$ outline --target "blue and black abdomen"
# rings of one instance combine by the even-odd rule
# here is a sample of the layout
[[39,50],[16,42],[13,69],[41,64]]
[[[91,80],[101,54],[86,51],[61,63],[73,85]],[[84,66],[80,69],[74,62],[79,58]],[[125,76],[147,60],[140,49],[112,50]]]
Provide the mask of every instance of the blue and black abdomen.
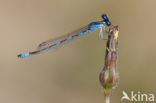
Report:
[[51,39],[40,44],[39,43],[38,50],[31,52],[23,53],[18,55],[18,57],[22,58],[28,56],[39,53],[43,51],[57,46],[62,44],[67,41],[69,41],[75,38],[76,37],[86,34],[89,32],[90,32],[99,28],[104,27],[104,23],[105,24],[108,26],[112,25],[111,24],[111,21],[110,23],[109,19],[106,14],[103,14],[102,16],[103,20],[102,21],[92,22],[88,25],[71,33],[69,33],[54,39]]

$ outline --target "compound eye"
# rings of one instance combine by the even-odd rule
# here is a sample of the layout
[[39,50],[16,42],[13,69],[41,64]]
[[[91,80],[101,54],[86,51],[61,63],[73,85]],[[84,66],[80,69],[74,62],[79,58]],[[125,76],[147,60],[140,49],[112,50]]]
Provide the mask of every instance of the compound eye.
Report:
[[108,21],[106,22],[107,26],[110,26],[111,24],[112,23]]
[[109,26],[111,25],[111,21],[110,23],[109,19],[106,14],[102,14],[102,18],[104,19],[104,22],[106,22],[106,25]]
[[102,14],[102,17],[105,21],[109,19],[108,18],[106,14]]

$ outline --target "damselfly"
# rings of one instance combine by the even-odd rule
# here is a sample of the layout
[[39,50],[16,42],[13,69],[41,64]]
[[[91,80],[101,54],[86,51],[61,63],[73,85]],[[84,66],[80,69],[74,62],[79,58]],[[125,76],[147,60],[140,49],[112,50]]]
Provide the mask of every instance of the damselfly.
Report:
[[35,54],[36,54],[49,49],[55,47],[64,43],[65,42],[73,39],[84,34],[86,34],[90,32],[99,28],[100,28],[100,34],[99,32],[100,37],[104,37],[102,35],[104,34],[101,32],[105,31],[105,27],[104,23],[105,24],[108,26],[112,25],[111,24],[110,20],[109,19],[106,14],[102,14],[102,16],[101,16],[103,20],[101,21],[92,22],[88,25],[82,28],[70,33],[64,35],[54,39],[51,39],[47,41],[43,42],[40,45],[39,43],[38,50],[31,52],[23,53],[18,55],[19,58],[21,58]]

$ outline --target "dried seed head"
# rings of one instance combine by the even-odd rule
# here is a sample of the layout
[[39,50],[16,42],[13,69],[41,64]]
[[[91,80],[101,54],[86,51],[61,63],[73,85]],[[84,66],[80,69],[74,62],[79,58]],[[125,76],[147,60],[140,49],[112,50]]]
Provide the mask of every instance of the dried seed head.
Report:
[[[111,59],[108,60],[107,58],[108,62],[109,60],[109,66],[108,64],[104,66],[104,67],[99,76],[99,78],[100,82],[104,89],[105,94],[106,94],[110,93],[111,90],[116,87],[118,83],[118,78],[119,80],[116,66],[117,58],[117,53],[116,52],[112,52],[111,55]],[[109,55],[108,58],[110,58]]]
[[111,90],[117,86],[119,80],[117,70],[117,57],[118,57],[116,49],[117,49],[118,37],[118,26],[114,26],[110,28],[108,34],[108,39],[106,47],[107,49],[106,48],[105,61],[105,65],[99,76],[99,78],[100,82],[104,89],[105,96],[111,95],[110,94]]

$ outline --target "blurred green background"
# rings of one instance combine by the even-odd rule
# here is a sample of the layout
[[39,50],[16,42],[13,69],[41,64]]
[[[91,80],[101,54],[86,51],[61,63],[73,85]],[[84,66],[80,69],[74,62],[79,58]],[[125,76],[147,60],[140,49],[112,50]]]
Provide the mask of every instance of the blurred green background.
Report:
[[[50,50],[46,52],[26,58],[22,59],[17,58],[17,54],[35,50],[37,45],[42,42],[51,38],[54,38],[70,32],[80,27],[84,26],[93,21],[101,20],[101,14],[106,12],[114,25],[119,25],[119,46],[118,51],[119,53],[118,68],[120,79],[118,87],[112,91],[111,99],[111,103],[120,103],[123,90],[130,94],[131,91],[139,92],[148,94],[151,93],[156,94],[156,81],[155,83],[156,75],[156,28],[156,1],[154,0],[0,0],[0,44],[1,48],[0,59],[0,103],[104,103],[103,93],[103,89],[100,84],[98,78],[100,72],[104,65],[105,45],[106,41],[98,39],[98,30],[92,32],[68,43],[64,46],[55,50]],[[123,103],[129,103],[126,99]]]

